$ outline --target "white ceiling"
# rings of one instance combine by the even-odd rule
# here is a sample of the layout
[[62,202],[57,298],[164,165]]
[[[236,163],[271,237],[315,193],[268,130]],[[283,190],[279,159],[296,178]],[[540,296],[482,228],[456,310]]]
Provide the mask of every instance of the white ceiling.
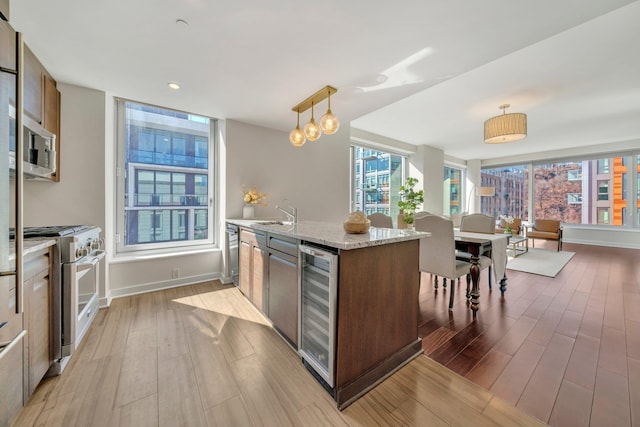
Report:
[[[282,0],[262,1],[162,0],[108,1],[66,0],[16,0],[11,2],[11,24],[24,34],[25,41],[58,81],[101,90],[114,95],[218,118],[232,119],[289,132],[296,124],[292,107],[328,83],[339,90],[332,98],[332,110],[353,127],[415,145],[425,144],[442,148],[446,154],[463,159],[480,159],[636,139],[640,140],[640,1],[618,0],[486,0],[482,1],[412,0],[393,3],[362,0],[328,0],[320,1]],[[511,144],[491,146],[482,143],[483,121],[499,113],[499,104],[511,103],[510,111],[528,114],[528,138]],[[166,86],[173,80],[183,88],[175,92]],[[318,106],[317,117],[326,110],[326,101]],[[188,26],[175,24],[178,19],[187,20]],[[300,121],[307,122],[310,113],[303,113]]]

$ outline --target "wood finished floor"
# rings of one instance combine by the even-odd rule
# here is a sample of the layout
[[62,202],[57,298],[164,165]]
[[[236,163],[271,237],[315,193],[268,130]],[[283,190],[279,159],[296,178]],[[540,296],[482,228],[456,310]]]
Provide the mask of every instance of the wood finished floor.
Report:
[[[423,274],[420,295],[421,317],[420,333],[426,355],[527,413],[554,426],[640,426],[640,250],[565,244],[563,250],[576,252],[575,256],[555,278],[551,278],[508,270],[508,291],[502,299],[498,290],[488,291],[485,271],[480,275],[482,280],[480,310],[474,322],[463,295],[466,284],[457,285],[453,312],[446,312],[450,291],[435,291],[429,275]],[[535,243],[537,247],[545,246],[550,249],[554,246]]]
[[61,376],[45,380],[38,388],[13,425],[22,426],[246,426],[471,426],[533,426],[542,424],[481,387],[452,372],[425,356],[416,358],[359,400],[340,413],[329,396],[303,367],[298,357],[272,329],[236,288],[211,282],[114,300],[110,308],[100,310],[84,341]]

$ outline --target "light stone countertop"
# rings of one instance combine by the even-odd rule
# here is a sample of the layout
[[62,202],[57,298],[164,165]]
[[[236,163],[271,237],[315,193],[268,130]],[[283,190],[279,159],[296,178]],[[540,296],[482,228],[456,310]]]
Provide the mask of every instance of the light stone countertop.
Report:
[[[24,239],[24,253],[23,255],[25,259],[31,255],[35,253],[45,249],[56,244],[56,239],[48,239]],[[11,240],[9,247],[9,259],[11,262],[15,262],[15,241]]]
[[393,243],[419,239],[429,237],[431,233],[394,229],[371,227],[368,233],[360,234],[349,234],[345,232],[342,223],[336,223],[309,221],[301,221],[296,224],[274,224],[275,220],[262,220],[226,219],[228,223],[257,230],[265,231],[340,249],[347,250]]

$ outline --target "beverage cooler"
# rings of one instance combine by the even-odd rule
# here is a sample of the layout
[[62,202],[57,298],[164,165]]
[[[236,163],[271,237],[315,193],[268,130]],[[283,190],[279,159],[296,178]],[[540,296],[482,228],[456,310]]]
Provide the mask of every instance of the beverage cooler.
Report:
[[302,358],[303,362],[330,392],[334,387],[334,370],[337,298],[336,300],[337,284],[337,263],[338,259],[337,250],[330,248],[321,248],[305,242],[299,246],[301,276],[301,300],[299,338],[299,353]]

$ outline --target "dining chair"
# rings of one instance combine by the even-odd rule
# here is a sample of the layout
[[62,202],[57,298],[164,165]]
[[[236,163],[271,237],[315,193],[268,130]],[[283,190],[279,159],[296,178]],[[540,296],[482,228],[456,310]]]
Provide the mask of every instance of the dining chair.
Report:
[[[487,234],[495,234],[495,217],[477,213],[462,216],[460,224],[460,231]],[[492,289],[492,260],[490,256],[481,255],[478,262],[481,269],[488,268],[488,280],[489,288]],[[456,258],[470,262],[471,254],[467,252],[461,252],[459,251]]]
[[478,213],[474,213],[476,214],[471,214],[462,216],[460,226],[460,231],[481,233],[490,234],[495,234],[496,221],[494,217]]
[[434,285],[437,289],[437,276],[442,276],[446,287],[446,278],[450,279],[450,292],[449,311],[453,306],[455,288],[454,283],[456,278],[470,274],[470,264],[468,261],[458,260],[455,253],[455,244],[453,228],[453,222],[446,218],[434,215],[426,215],[415,219],[414,226],[416,231],[423,231],[431,233],[431,236],[420,240],[419,263],[420,271],[436,275],[436,280]]
[[393,228],[393,222],[391,217],[385,214],[378,212],[373,213],[367,217],[370,221],[370,225],[374,227],[387,228]]
[[418,218],[419,218],[430,215],[436,215],[432,213],[427,211],[419,211],[414,214],[414,220]]

